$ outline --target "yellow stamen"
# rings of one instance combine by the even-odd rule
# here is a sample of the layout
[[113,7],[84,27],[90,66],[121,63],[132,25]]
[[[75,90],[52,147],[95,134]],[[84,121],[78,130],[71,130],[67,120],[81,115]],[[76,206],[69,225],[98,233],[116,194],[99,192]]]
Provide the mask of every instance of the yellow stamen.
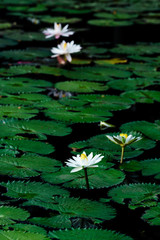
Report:
[[86,160],[84,159],[88,160],[87,156],[85,155],[87,154],[82,153],[81,155],[81,159]]
[[66,49],[67,45],[66,41],[63,45],[63,48]]
[[123,137],[127,138],[129,136],[127,134],[121,133],[120,136]]

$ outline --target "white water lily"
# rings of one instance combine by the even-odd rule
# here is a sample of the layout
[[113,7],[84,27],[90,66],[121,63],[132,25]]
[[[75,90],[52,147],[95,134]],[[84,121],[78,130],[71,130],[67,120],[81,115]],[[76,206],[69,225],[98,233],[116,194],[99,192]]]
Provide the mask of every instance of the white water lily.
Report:
[[69,25],[68,24],[62,28],[62,25],[60,24],[54,23],[54,29],[52,28],[48,28],[45,30],[43,32],[45,36],[45,38],[49,38],[53,36],[55,36],[56,40],[57,39],[61,36],[68,37],[73,34],[74,34],[74,32],[69,30],[68,27]]
[[142,137],[138,137],[131,135],[133,134],[128,135],[125,133],[121,133],[120,135],[114,136],[106,135],[106,136],[110,141],[114,142],[114,143],[124,147],[125,146],[130,144],[134,142],[136,142],[142,139]]
[[81,170],[85,168],[99,167],[97,166],[99,165],[94,165],[101,161],[104,156],[99,156],[102,154],[98,154],[93,157],[93,152],[92,152],[87,156],[85,152],[84,152],[80,155],[74,156],[66,162],[66,165],[70,167],[72,167],[74,168],[70,171],[72,172],[76,172]]
[[102,122],[101,120],[99,125],[102,130],[103,130],[110,127],[116,127],[114,125],[107,123],[103,121]]
[[106,136],[108,139],[116,144],[120,145],[122,150],[121,153],[121,157],[120,164],[124,163],[123,162],[124,152],[125,146],[126,146],[134,142],[136,142],[142,139],[142,137],[138,137],[131,135],[133,134],[128,135],[125,133],[121,133],[120,135],[114,136],[106,135]]
[[51,52],[55,55],[50,56],[53,57],[57,57],[61,55],[64,55],[69,62],[73,61],[72,60],[72,58],[70,54],[78,52],[81,50],[81,46],[79,45],[74,44],[74,41],[69,42],[71,43],[67,42],[67,44],[65,41],[61,41],[63,42],[56,47],[58,48],[53,47],[51,50]]

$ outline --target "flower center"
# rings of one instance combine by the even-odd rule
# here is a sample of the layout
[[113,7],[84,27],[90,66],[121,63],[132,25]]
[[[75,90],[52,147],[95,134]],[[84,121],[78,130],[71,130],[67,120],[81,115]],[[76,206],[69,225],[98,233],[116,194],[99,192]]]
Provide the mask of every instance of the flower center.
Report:
[[66,49],[67,45],[66,41],[63,45],[63,48]]
[[127,134],[121,133],[120,136],[123,137],[127,138],[129,136]]
[[81,159],[84,160],[88,160],[87,156],[85,155],[87,154],[82,153],[81,155]]

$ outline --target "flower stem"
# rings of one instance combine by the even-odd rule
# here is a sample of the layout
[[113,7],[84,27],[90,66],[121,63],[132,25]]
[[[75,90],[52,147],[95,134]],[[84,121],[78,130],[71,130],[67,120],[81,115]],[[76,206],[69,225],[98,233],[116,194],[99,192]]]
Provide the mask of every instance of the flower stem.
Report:
[[120,163],[121,165],[123,163],[124,151],[124,146],[122,146],[121,158]]
[[86,185],[87,190],[89,191],[89,183],[88,179],[87,168],[84,168],[85,177]]

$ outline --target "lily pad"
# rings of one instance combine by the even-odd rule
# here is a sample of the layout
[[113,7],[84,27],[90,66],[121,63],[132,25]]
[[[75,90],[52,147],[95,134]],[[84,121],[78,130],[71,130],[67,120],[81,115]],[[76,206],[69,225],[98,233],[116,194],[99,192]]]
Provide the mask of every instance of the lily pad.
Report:
[[146,210],[142,217],[143,220],[148,221],[146,222],[153,226],[159,226],[160,224],[160,203],[158,203],[157,206],[151,207],[150,209]]
[[29,212],[26,212],[28,211],[21,209],[23,208],[17,208],[10,206],[1,206],[0,209],[0,225],[6,225],[16,223],[16,221],[24,221],[30,216]]
[[69,240],[74,240],[76,235],[77,240],[80,240],[85,236],[87,240],[95,240],[100,239],[109,240],[107,239],[114,240],[132,240],[132,238],[128,236],[118,233],[114,232],[114,231],[98,229],[71,229],[73,230],[55,231],[50,233],[50,236],[57,239],[66,240],[71,239]]
[[34,177],[40,175],[40,172],[50,172],[51,168],[53,170],[51,171],[56,171],[59,169],[57,167],[61,165],[60,162],[57,161],[50,158],[44,157],[37,155],[29,154],[25,154],[27,155],[22,155],[19,159],[18,157],[6,156],[1,156],[0,161],[2,167],[0,170],[0,175],[9,175],[14,177],[23,178]]
[[[124,173],[118,170],[110,168],[111,169],[90,169],[88,170],[88,174],[90,186],[92,188],[107,188],[111,186],[117,185],[123,181],[125,177]],[[53,173],[42,174],[42,178],[46,181],[51,183],[51,182],[55,184],[59,183],[63,183],[63,186],[71,188],[86,188],[86,184],[84,174],[84,172],[82,171],[78,173],[70,173],[70,168],[65,167],[60,170],[60,171]]]
[[13,198],[17,198],[29,200],[40,201],[46,201],[51,199],[53,195],[62,195],[67,194],[68,196],[68,191],[61,188],[57,186],[52,186],[49,184],[48,183],[34,182],[26,181],[28,182],[22,181],[14,181],[10,182],[8,181],[7,183],[1,182],[0,185],[7,188],[7,192],[2,195],[4,195]]
[[160,193],[160,188],[158,185],[149,183],[140,183],[136,184],[131,184],[127,185],[127,184],[111,189],[108,194],[114,201],[121,204],[125,204],[124,201],[126,199],[130,199],[129,206],[129,208],[134,209],[138,207],[145,207],[151,204],[152,202],[153,204],[158,200],[158,196]]
[[88,92],[100,91],[104,91],[108,89],[108,86],[105,85],[101,83],[90,82],[84,81],[67,81],[63,82],[59,82],[55,84],[55,87],[60,90],[75,92],[85,93]]

